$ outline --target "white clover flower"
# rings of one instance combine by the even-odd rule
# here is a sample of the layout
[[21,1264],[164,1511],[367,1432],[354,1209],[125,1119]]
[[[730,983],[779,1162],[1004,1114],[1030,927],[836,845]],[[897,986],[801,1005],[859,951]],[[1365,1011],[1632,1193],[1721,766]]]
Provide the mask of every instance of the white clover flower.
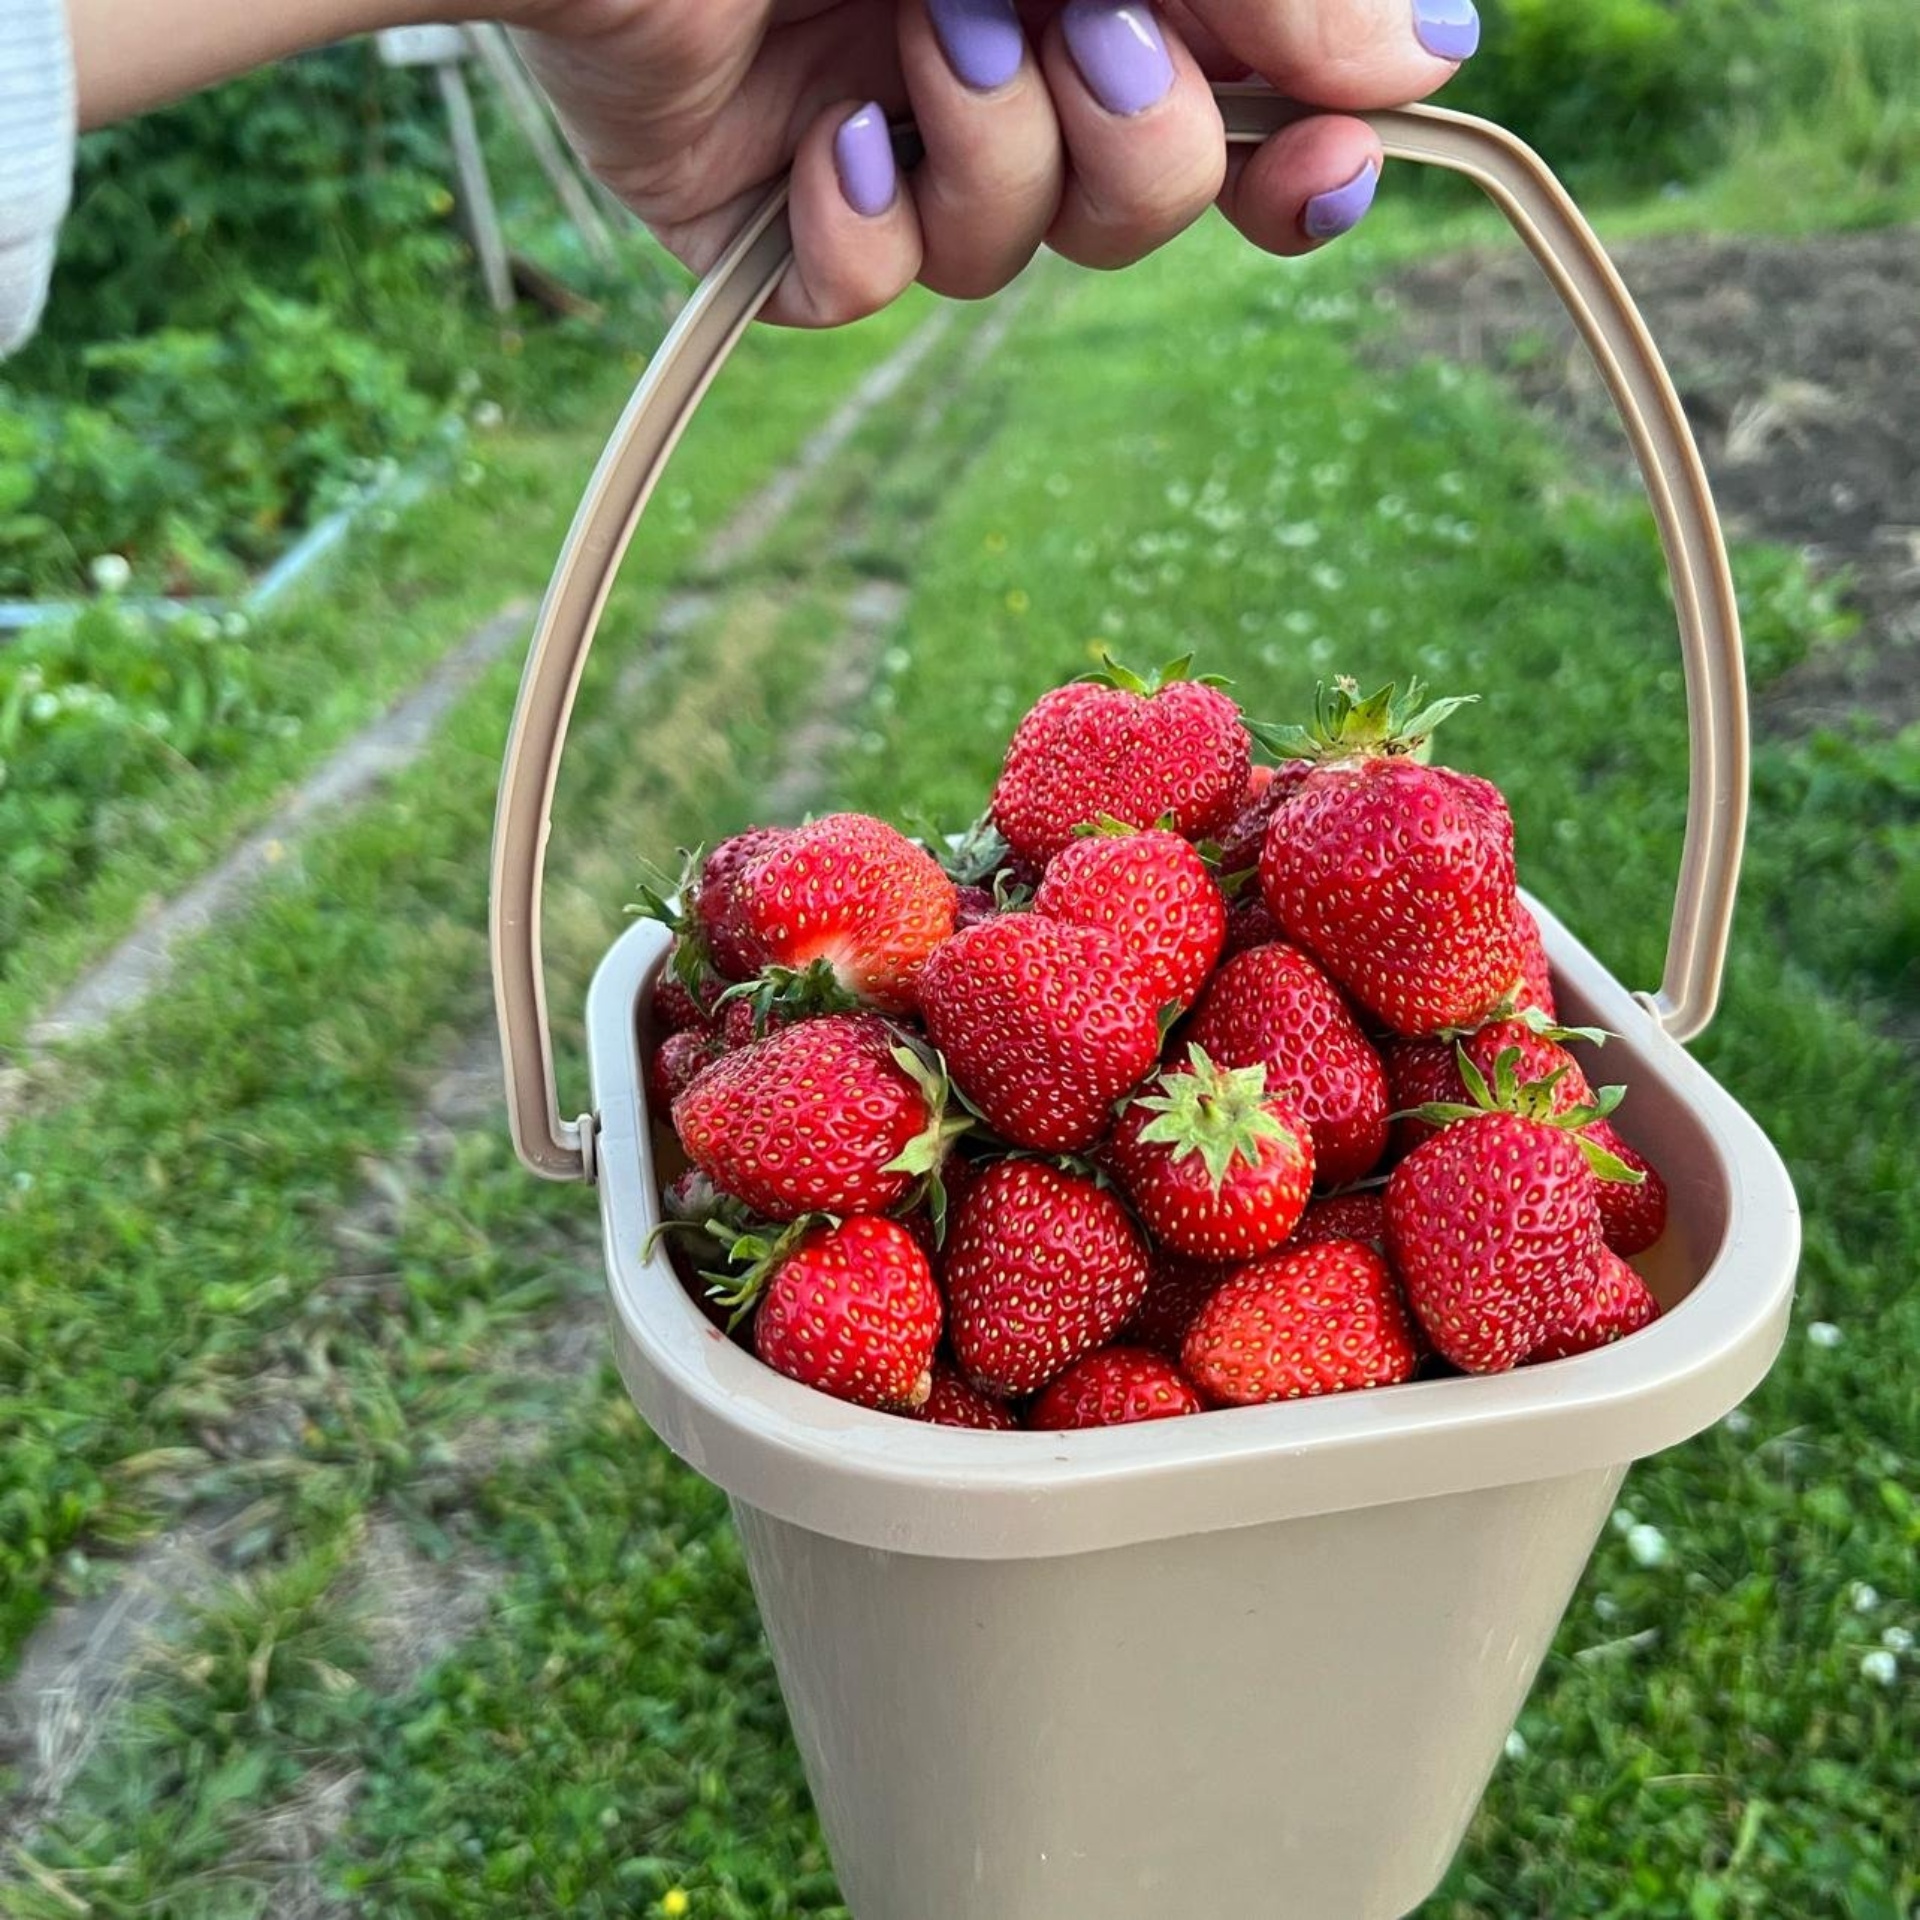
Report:
[[1736,1437],[1742,1437],[1751,1431],[1753,1426],[1753,1417],[1744,1407],[1735,1407],[1725,1417],[1723,1423],[1730,1434]]
[[1877,1590],[1866,1582],[1856,1581],[1850,1584],[1848,1595],[1849,1602],[1853,1610],[1858,1613],[1872,1612],[1880,1605],[1881,1597]]
[[1914,1644],[1914,1634],[1903,1626],[1890,1626],[1881,1635],[1881,1645],[1889,1653],[1897,1656],[1910,1652]]
[[1807,1328],[1807,1338],[1813,1346],[1823,1349],[1831,1349],[1840,1344],[1843,1337],[1841,1328],[1830,1321],[1815,1321]]
[[115,595],[124,591],[132,579],[132,570],[129,562],[119,553],[108,553],[95,558],[90,564],[89,573],[96,590],[104,595]]
[[220,632],[227,638],[238,639],[247,635],[250,630],[250,622],[246,613],[237,610],[226,613],[221,619],[219,625]]
[[1619,1604],[1611,1595],[1603,1593],[1596,1596],[1593,1604],[1596,1616],[1604,1622],[1612,1622],[1618,1618],[1620,1611]]
[[1884,1649],[1875,1649],[1862,1656],[1860,1667],[1862,1677],[1883,1686],[1892,1686],[1898,1677],[1898,1662],[1894,1653]]
[[1637,1516],[1629,1509],[1623,1506],[1614,1510],[1610,1517],[1609,1523],[1617,1534],[1624,1535],[1630,1532],[1637,1523]]
[[1528,1743],[1519,1729],[1515,1728],[1506,1737],[1504,1750],[1507,1758],[1516,1762],[1524,1759],[1529,1751]]
[[490,399],[483,399],[473,409],[472,419],[474,426],[483,431],[491,431],[500,427],[504,419],[504,412],[498,403]]
[[1633,1527],[1626,1536],[1627,1549],[1631,1557],[1643,1568],[1655,1568],[1665,1563],[1669,1556],[1669,1543],[1657,1527],[1643,1523]]

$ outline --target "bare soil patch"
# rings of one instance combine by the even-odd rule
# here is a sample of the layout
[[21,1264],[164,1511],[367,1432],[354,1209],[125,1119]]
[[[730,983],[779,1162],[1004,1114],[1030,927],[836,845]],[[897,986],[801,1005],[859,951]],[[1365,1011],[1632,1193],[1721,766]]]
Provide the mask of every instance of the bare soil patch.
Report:
[[[1761,718],[1771,731],[1794,733],[1864,713],[1893,728],[1920,719],[1920,227],[1786,239],[1690,235],[1625,244],[1614,254],[1668,361],[1711,472],[1717,502],[1731,534],[1804,548],[1823,570],[1846,570],[1863,625],[1855,637],[1796,666],[1761,695]],[[1469,250],[1420,264],[1388,282],[1406,346],[1500,370],[1530,403],[1552,412],[1593,457],[1629,462],[1606,392],[1558,303],[1527,256],[1513,251]]]

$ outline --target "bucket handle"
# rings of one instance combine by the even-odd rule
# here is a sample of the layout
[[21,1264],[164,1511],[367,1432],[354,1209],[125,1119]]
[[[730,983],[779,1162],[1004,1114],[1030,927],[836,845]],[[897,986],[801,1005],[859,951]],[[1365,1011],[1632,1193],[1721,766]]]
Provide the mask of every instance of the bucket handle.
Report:
[[[1509,219],[1569,311],[1613,397],[1643,476],[1669,569],[1684,662],[1690,738],[1689,796],[1683,852],[1662,986],[1642,999],[1661,1028],[1680,1042],[1696,1036],[1712,1017],[1726,960],[1749,791],[1746,692],[1737,605],[1723,539],[1698,451],[1671,379],[1618,273],[1578,209],[1546,165],[1518,137],[1491,123],[1443,109],[1408,107],[1364,114],[1390,156],[1448,169],[1475,181]],[[543,1178],[592,1180],[595,1123],[591,1113],[569,1123],[559,1115],[541,955],[541,893],[551,805],[568,722],[589,648],[624,553],[659,476],[705,392],[791,260],[785,181],[774,187],[692,296],[643,374],[597,464],[560,552],[535,627],[505,753],[493,839],[489,932],[512,1137],[521,1161]],[[1230,143],[1256,143],[1311,111],[1254,84],[1215,87]]]

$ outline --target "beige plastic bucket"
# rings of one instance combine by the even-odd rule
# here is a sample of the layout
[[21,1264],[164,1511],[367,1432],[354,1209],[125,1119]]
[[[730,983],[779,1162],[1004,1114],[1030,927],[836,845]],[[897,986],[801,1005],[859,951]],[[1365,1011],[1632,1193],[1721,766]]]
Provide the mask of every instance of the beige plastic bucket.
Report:
[[[1724,957],[1747,798],[1744,687],[1732,589],[1705,479],[1669,380],[1621,284],[1576,210],[1536,158],[1501,129],[1430,108],[1371,115],[1389,153],[1466,172],[1503,207],[1573,311],[1628,424],[1665,542],[1686,661],[1693,759],[1687,838],[1664,985],[1634,995],[1537,905],[1564,1010],[1618,1034],[1605,1066],[1634,1087],[1629,1131],[1670,1179],[1673,1226],[1644,1265],[1668,1312],[1629,1342],[1545,1367],[1127,1428],[1041,1435],[927,1427],[841,1404],[781,1378],[715,1331],[646,1242],[659,1213],[642,1071],[651,993],[667,935],[642,922],[611,948],[587,1001],[593,1112],[565,1123],[556,1106],[538,946],[541,866],[558,755],[586,647],[640,511],[688,416],[789,257],[778,193],[704,283],[647,371],[591,482],[542,608],[503,774],[494,861],[494,965],[516,1147],[537,1173],[598,1183],[618,1362],[638,1409],[670,1448],[729,1493],[796,1734],[847,1900],[858,1920],[1162,1920],[1170,1912],[1311,1920],[1391,1920],[1420,1902],[1446,1869],[1631,1461],[1681,1441],[1727,1412],[1763,1377],[1783,1338],[1799,1246],[1796,1204],[1781,1162],[1745,1112],[1682,1050],[1712,1012]],[[1258,89],[1220,89],[1231,139],[1258,140],[1300,110]]]

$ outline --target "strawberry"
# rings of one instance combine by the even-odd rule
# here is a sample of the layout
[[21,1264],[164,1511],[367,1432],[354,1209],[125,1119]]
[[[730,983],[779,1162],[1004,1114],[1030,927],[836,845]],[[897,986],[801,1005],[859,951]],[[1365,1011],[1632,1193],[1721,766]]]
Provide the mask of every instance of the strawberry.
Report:
[[957,886],[955,926],[957,932],[994,916],[1000,909],[991,890],[981,885],[966,884]]
[[1107,815],[1141,829],[1163,823],[1194,841],[1223,830],[1239,807],[1251,765],[1249,737],[1235,703],[1213,686],[1183,677],[1188,661],[1175,662],[1149,683],[1108,661],[1106,674],[1051,690],[1038,701],[1017,727],[992,798],[991,817],[1017,856],[1041,867],[1071,843],[1076,828]]
[[1243,1260],[1278,1247],[1292,1232],[1307,1204],[1314,1172],[1313,1142],[1295,1102],[1270,1090],[1265,1066],[1220,1067],[1196,1044],[1186,1065],[1170,1068],[1122,1111],[1108,1155],[1154,1238],[1182,1254],[1215,1261]]
[[1351,1240],[1365,1244],[1384,1254],[1387,1247],[1384,1193],[1378,1189],[1330,1196],[1311,1202],[1287,1245],[1289,1250],[1334,1240]]
[[1413,1109],[1436,1103],[1459,1102],[1465,1095],[1455,1056],[1453,1041],[1445,1039],[1396,1037],[1381,1049],[1391,1111],[1390,1146],[1394,1159],[1402,1158],[1434,1133],[1434,1126],[1413,1116]]
[[1258,896],[1230,903],[1227,914],[1225,939],[1220,953],[1223,962],[1251,948],[1280,940],[1279,929]]
[[708,1064],[719,1058],[725,1049],[722,1041],[711,1030],[691,1029],[666,1034],[655,1048],[647,1076],[648,1099],[652,1107],[663,1114]]
[[1525,905],[1516,901],[1515,915],[1520,951],[1520,976],[1512,996],[1517,1011],[1535,1010],[1544,1015],[1548,1021],[1557,1024],[1557,1010],[1548,960],[1537,921]]
[[652,1000],[653,1031],[657,1037],[712,1027],[718,998],[727,983],[702,964],[695,949],[692,967],[688,967],[688,942],[677,938],[670,948],[667,959],[656,984]]
[[768,1273],[754,1322],[754,1347],[760,1358],[780,1373],[842,1400],[880,1409],[919,1405],[930,1393],[932,1360],[943,1320],[940,1297],[925,1255],[899,1222],[858,1215],[835,1225],[810,1227]]
[[673,1124],[689,1157],[721,1189],[768,1219],[785,1221],[811,1211],[841,1214],[880,1213],[903,1200],[916,1179],[935,1175],[961,1125],[944,1114],[944,1081],[874,1015],[829,1015],[780,1029],[709,1065],[672,1105]]
[[976,1388],[943,1359],[933,1361],[931,1391],[925,1403],[909,1412],[908,1417],[931,1424],[988,1430],[1017,1430],[1021,1423],[1014,1409],[1006,1402]]
[[954,930],[957,888],[929,853],[882,820],[850,813],[829,816],[783,833],[772,848],[746,866],[732,883],[731,910],[765,967],[796,976],[812,971],[811,980],[885,1012],[908,1012],[915,1006],[917,978],[928,957]]
[[1148,1283],[1146,1247],[1123,1206],[1093,1181],[1038,1160],[1013,1159],[982,1168],[951,1218],[943,1262],[954,1352],[963,1371],[978,1387],[1002,1395],[1026,1394],[1040,1388],[1080,1357],[1108,1342],[1138,1307]]
[[1161,1248],[1153,1251],[1147,1289],[1137,1310],[1119,1333],[1120,1344],[1148,1349],[1177,1360],[1188,1329],[1208,1299],[1233,1270],[1231,1266],[1190,1260]]
[[755,826],[718,844],[704,859],[693,895],[693,915],[714,969],[727,980],[746,980],[757,973],[766,960],[741,914],[734,895],[737,882],[784,839],[787,829]]
[[1650,1249],[1665,1233],[1668,1211],[1668,1189],[1660,1173],[1603,1119],[1583,1129],[1586,1136],[1642,1177],[1640,1183],[1601,1180],[1598,1184],[1603,1241],[1613,1253],[1626,1258]]
[[1601,1243],[1596,1183],[1575,1139],[1550,1122],[1496,1110],[1453,1121],[1396,1167],[1387,1187],[1386,1212],[1390,1250],[1414,1311],[1440,1355],[1469,1372],[1495,1373],[1513,1367],[1574,1315],[1591,1286]]
[[1395,1032],[1417,1034],[1470,1024],[1498,1003],[1521,973],[1511,822],[1491,783],[1420,763],[1411,756],[1455,702],[1442,701],[1418,713],[1419,688],[1397,703],[1390,688],[1359,702],[1349,681],[1330,694],[1323,688],[1316,725],[1271,741],[1319,760],[1270,827],[1261,858],[1261,888],[1270,911],[1289,939],[1306,948],[1347,992]]
[[1225,932],[1226,907],[1221,891],[1202,858],[1187,841],[1163,829],[1121,830],[1080,837],[1054,857],[1033,899],[1033,912],[1042,917],[1111,932],[1147,978],[1158,1004],[1188,1006],[1218,959]]
[[1286,944],[1269,944],[1235,956],[1210,981],[1184,1036],[1224,1066],[1265,1065],[1269,1087],[1292,1098],[1312,1132],[1317,1177],[1327,1185],[1344,1185],[1367,1175],[1379,1159],[1387,1143],[1387,1083],[1380,1059],[1360,1029],[1338,988],[1306,954]]
[[741,1048],[779,1028],[793,1024],[806,1016],[801,1009],[781,1004],[777,999],[764,999],[757,995],[725,998],[719,1011],[718,1032],[724,1047],[729,1050]]
[[1386,1260],[1374,1249],[1355,1241],[1335,1240],[1286,1250],[1238,1268],[1207,1303],[1188,1334],[1181,1357],[1186,1374],[1218,1405],[1248,1405],[1396,1383],[1410,1378],[1420,1357],[1413,1330]]
[[1206,1410],[1202,1399],[1171,1362],[1155,1353],[1116,1345],[1084,1357],[1068,1369],[1041,1394],[1029,1413],[1028,1424],[1033,1429],[1058,1430],[1103,1427],[1196,1414]]
[[959,932],[936,951],[920,979],[921,1015],[959,1088],[997,1132],[1018,1144],[1065,1153],[1089,1146],[1107,1130],[1113,1103],[1151,1071],[1160,1045],[1154,989],[1111,934],[1027,914],[1007,914]]
[[1218,870],[1225,876],[1257,869],[1273,816],[1293,796],[1312,769],[1307,761],[1290,760],[1278,768],[1255,766],[1235,816],[1218,838]]
[[1640,1276],[1619,1256],[1603,1245],[1597,1258],[1590,1286],[1580,1295],[1571,1314],[1558,1323],[1526,1357],[1528,1365],[1567,1357],[1596,1349],[1641,1329],[1659,1316],[1660,1306]]

